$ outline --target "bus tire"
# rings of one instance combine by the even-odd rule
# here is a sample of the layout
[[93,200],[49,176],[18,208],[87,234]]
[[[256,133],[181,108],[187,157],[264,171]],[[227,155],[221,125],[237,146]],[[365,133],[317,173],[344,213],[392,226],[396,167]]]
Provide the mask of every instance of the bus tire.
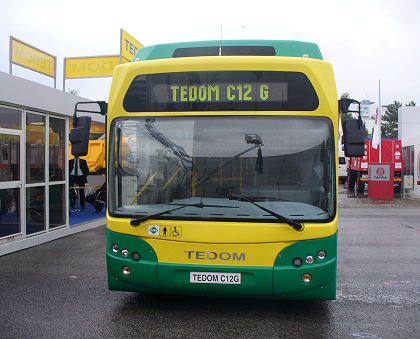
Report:
[[365,184],[359,177],[357,180],[357,192],[360,193],[364,193],[365,185]]
[[356,173],[353,173],[355,172],[350,170],[348,176],[348,189],[350,190],[354,190],[355,185],[356,181]]

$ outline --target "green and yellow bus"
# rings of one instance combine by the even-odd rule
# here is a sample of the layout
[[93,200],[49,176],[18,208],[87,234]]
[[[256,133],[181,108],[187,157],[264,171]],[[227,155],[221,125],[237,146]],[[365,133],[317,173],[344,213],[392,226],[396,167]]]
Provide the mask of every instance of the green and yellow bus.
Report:
[[[336,299],[337,237],[337,169],[338,109],[337,92],[331,64],[323,60],[318,45],[296,41],[239,40],[235,41],[208,41],[157,45],[140,49],[132,63],[118,66],[114,73],[110,92],[107,117],[108,153],[107,245],[106,252],[109,290],[115,290],[213,296],[270,298],[275,299]],[[359,125],[347,126],[347,153],[351,153],[354,147],[360,150]]]

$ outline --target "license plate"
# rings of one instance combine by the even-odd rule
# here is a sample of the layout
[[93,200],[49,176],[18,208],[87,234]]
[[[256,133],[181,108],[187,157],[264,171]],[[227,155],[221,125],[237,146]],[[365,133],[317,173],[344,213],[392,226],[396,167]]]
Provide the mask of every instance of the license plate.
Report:
[[196,283],[219,284],[241,284],[241,273],[231,273],[209,272],[190,272],[190,283]]

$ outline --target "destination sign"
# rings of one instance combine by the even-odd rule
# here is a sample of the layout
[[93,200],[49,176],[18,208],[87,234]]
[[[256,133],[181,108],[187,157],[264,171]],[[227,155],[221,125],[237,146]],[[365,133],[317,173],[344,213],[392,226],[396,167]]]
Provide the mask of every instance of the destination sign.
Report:
[[287,101],[287,83],[239,83],[219,83],[194,85],[176,84],[157,84],[152,87],[152,102],[157,103],[199,102],[253,102],[257,101],[268,102],[272,101],[281,102]]
[[183,111],[313,111],[318,107],[319,101],[316,91],[305,74],[298,72],[270,71],[196,71],[194,72],[175,72],[137,75],[133,80],[127,91],[123,101],[123,107],[128,112],[160,112]]

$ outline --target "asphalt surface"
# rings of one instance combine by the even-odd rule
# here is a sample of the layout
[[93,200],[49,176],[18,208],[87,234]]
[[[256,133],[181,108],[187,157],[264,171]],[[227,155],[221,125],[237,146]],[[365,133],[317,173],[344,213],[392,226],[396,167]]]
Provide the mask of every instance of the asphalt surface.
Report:
[[291,302],[259,300],[210,298],[158,295],[107,291],[107,283],[105,255],[105,227],[99,227],[29,249],[0,257],[0,338],[372,338],[420,338],[420,200],[405,202],[399,198],[382,201],[373,201],[363,196],[354,197],[340,190],[337,301],[310,301]]

